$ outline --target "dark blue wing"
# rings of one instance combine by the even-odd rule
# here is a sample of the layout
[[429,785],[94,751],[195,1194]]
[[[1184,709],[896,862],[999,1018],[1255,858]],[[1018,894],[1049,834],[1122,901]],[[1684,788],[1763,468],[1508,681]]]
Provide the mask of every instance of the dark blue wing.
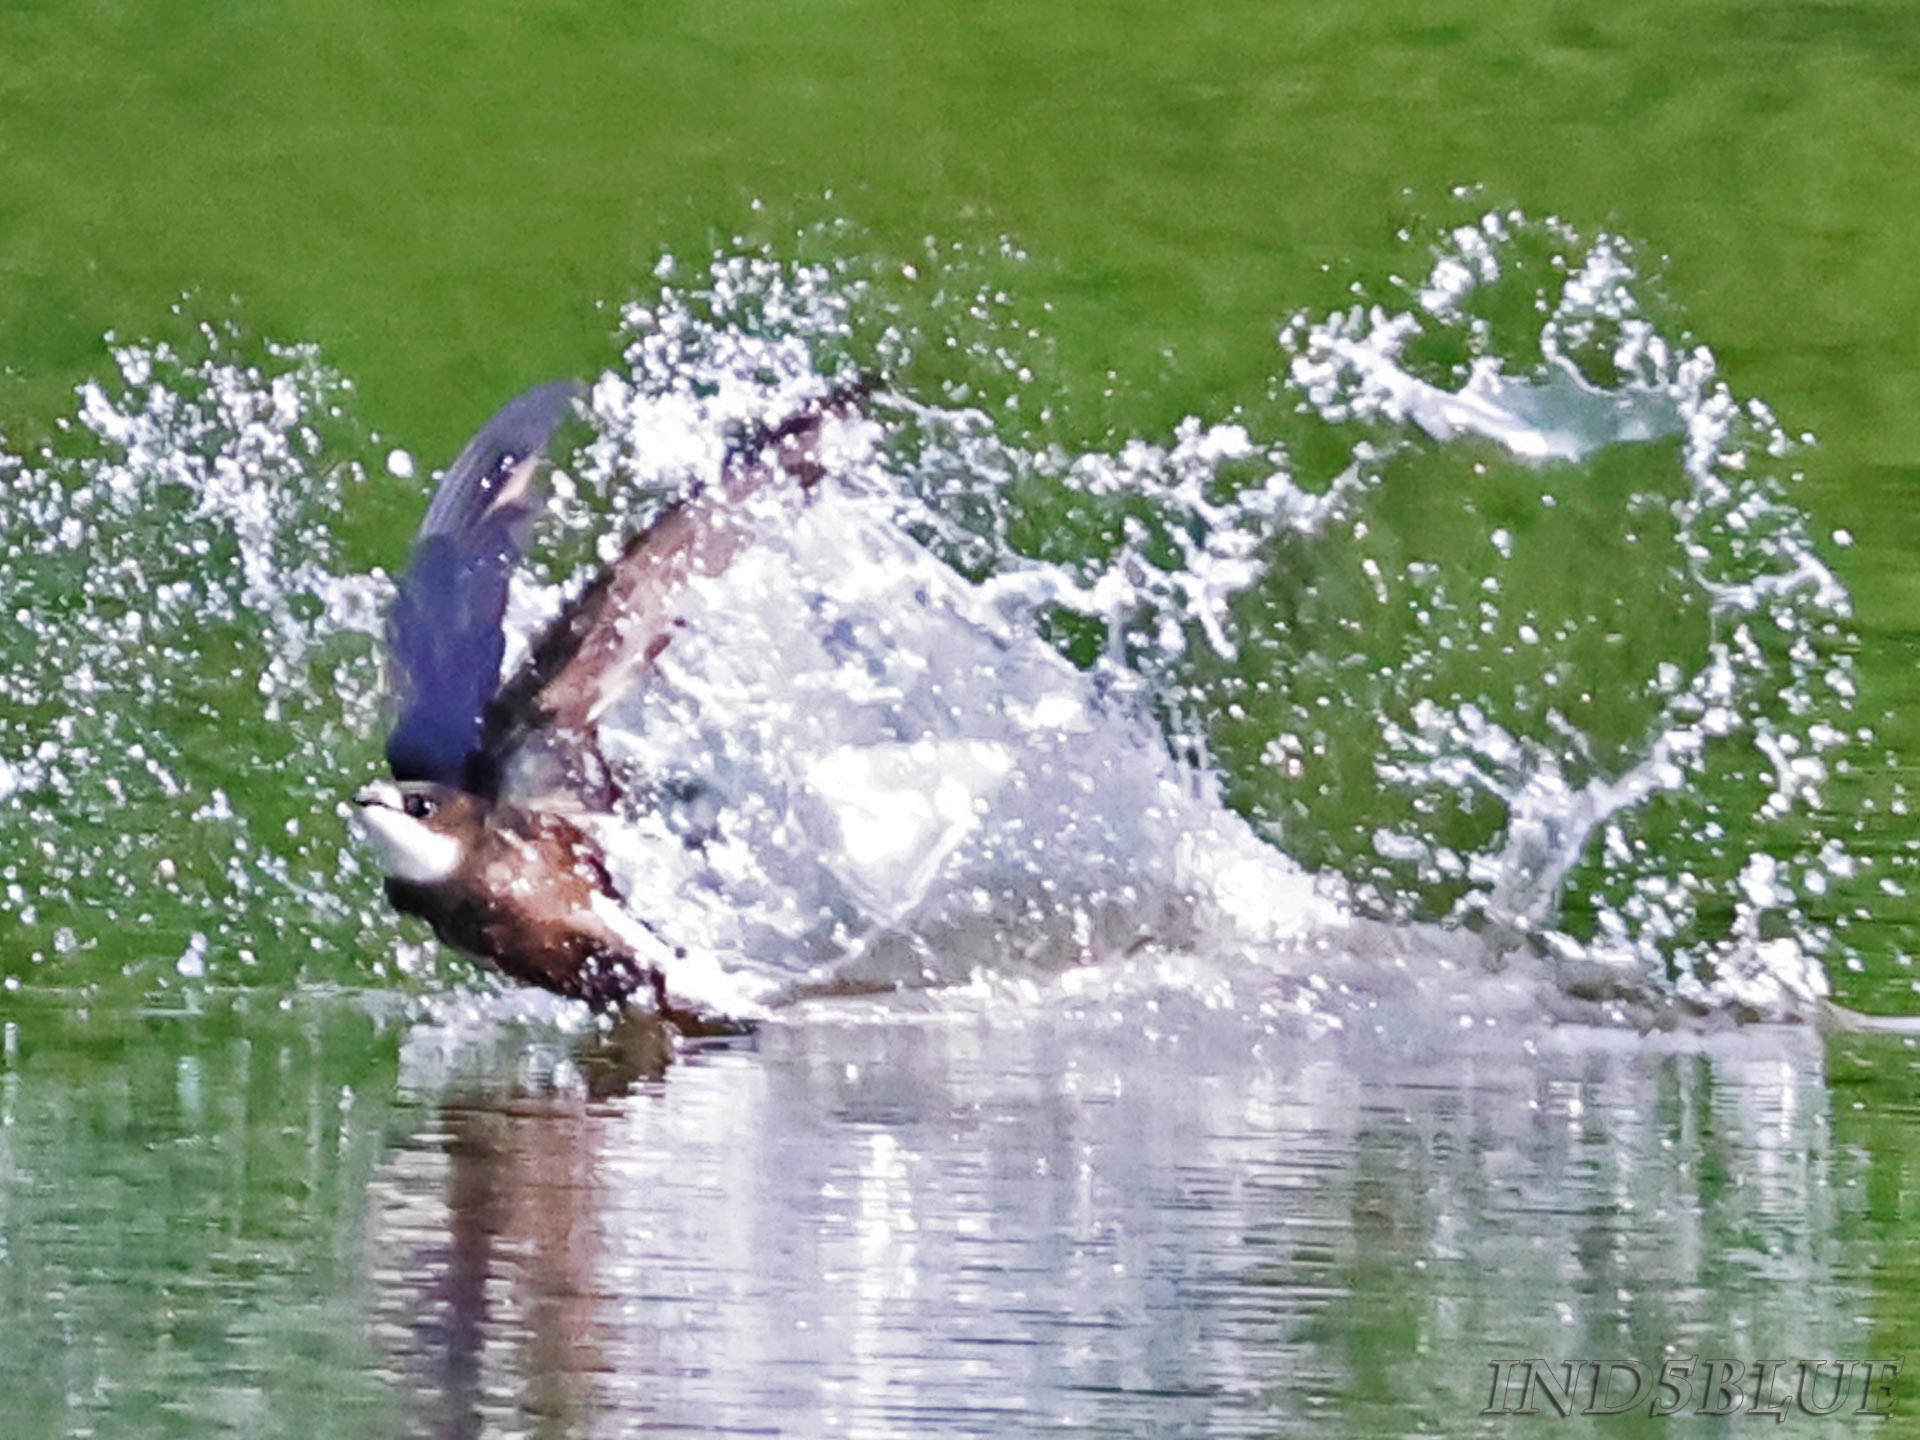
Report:
[[447,471],[421,525],[405,575],[401,578],[389,620],[391,674],[399,712],[385,751],[395,778],[463,786],[469,758],[478,748],[483,714],[499,683],[504,646],[503,619],[510,580],[542,497],[536,479],[547,445],[581,388],[573,382],[555,382],[530,390],[509,402],[479,431]]

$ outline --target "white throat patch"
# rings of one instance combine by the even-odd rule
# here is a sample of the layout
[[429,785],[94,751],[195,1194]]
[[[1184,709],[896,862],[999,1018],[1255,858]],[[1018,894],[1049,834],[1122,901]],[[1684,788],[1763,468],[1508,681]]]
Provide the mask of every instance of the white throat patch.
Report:
[[379,854],[383,869],[394,878],[415,884],[433,884],[445,879],[457,869],[462,858],[462,842],[456,837],[438,833],[401,810],[374,805],[361,808],[356,814],[361,828]]

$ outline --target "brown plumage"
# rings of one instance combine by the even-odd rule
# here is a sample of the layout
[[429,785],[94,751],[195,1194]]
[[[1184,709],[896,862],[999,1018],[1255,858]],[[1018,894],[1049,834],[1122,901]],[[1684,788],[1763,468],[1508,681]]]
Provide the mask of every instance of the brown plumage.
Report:
[[[388,876],[385,893],[400,912],[427,918],[443,941],[471,955],[490,960],[512,978],[600,1005],[621,997],[650,978],[625,940],[596,911],[594,898],[612,890],[596,846],[577,826],[560,816],[489,803],[457,790],[433,795],[437,809],[422,823],[460,845],[460,861],[446,878],[428,883]],[[383,804],[384,797],[370,786],[356,798],[362,806]]]

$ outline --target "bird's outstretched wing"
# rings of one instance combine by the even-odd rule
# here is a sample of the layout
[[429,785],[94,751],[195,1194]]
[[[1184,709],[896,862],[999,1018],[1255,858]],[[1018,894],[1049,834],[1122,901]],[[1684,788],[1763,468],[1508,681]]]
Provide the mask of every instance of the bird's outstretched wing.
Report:
[[521,667],[489,706],[474,771],[478,792],[495,797],[506,789],[518,803],[571,803],[595,809],[609,802],[608,781],[593,759],[594,727],[610,704],[639,684],[673,635],[689,579],[720,574],[759,532],[744,507],[751,498],[785,483],[798,496],[810,490],[827,472],[822,438],[831,420],[855,415],[869,392],[865,384],[841,387],[793,416],[751,434],[732,449],[719,482],[686,496],[643,532],[565,608],[533,645]]
[[518,562],[541,496],[537,478],[550,439],[582,387],[564,380],[531,389],[507,403],[478,432],[447,471],[423,520],[389,617],[391,680],[397,699],[397,719],[386,746],[387,759],[395,777],[472,788],[470,770],[481,745],[483,716],[499,685],[504,645],[503,620],[510,576]]

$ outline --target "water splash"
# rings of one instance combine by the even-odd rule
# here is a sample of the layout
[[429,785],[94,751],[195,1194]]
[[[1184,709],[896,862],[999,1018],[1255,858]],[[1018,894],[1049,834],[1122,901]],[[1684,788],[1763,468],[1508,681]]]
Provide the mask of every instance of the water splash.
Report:
[[16,933],[9,982],[49,964],[67,982],[169,985],[179,979],[286,977],[357,909],[339,883],[358,866],[338,851],[330,790],[340,756],[361,750],[377,715],[377,670],[369,663],[386,585],[345,565],[336,530],[362,476],[350,461],[349,386],[326,370],[310,347],[264,345],[209,323],[184,342],[116,345],[114,376],[84,385],[37,455],[0,460],[9,482],[0,582],[15,601],[0,683],[0,776],[4,776],[5,912]]
[[[1352,312],[1288,326],[1293,379],[1324,420],[1381,419],[1444,441],[1477,434],[1539,470],[1538,513],[1486,535],[1497,562],[1477,567],[1483,601],[1437,622],[1436,645],[1471,652],[1492,640],[1516,663],[1481,671],[1482,690],[1441,699],[1401,684],[1382,707],[1380,778],[1441,809],[1469,796],[1492,802],[1495,830],[1475,847],[1452,849],[1432,824],[1381,828],[1373,842],[1385,861],[1411,866],[1424,884],[1462,882],[1450,912],[1537,934],[1556,952],[1608,960],[1673,979],[1688,998],[1769,1013],[1806,1010],[1827,990],[1818,956],[1833,940],[1802,903],[1847,856],[1813,821],[1830,753],[1863,737],[1846,729],[1855,687],[1844,643],[1850,605],[1787,493],[1794,442],[1764,403],[1735,398],[1704,346],[1670,343],[1646,312],[1631,247],[1612,235],[1587,241],[1567,227],[1494,212],[1446,237],[1411,310]],[[1593,575],[1550,632],[1532,586],[1515,595],[1503,582],[1518,542],[1549,549],[1549,562]],[[1450,372],[1467,376],[1456,392],[1422,378],[1415,346],[1451,343]],[[1620,660],[1591,670],[1570,668],[1566,660],[1596,628]],[[1583,703],[1604,683],[1612,717],[1579,718],[1563,699],[1576,688]],[[1534,334],[1502,329],[1527,298],[1546,316]],[[1585,462],[1625,444],[1637,445],[1620,477]],[[1456,669],[1422,654],[1410,669],[1425,676]],[[1436,616],[1437,578],[1410,602]],[[1558,278],[1540,284],[1538,251]]]
[[[1846,601],[1788,495],[1795,444],[1764,405],[1734,398],[1705,350],[1656,313],[1625,242],[1493,213],[1434,242],[1423,279],[1332,315],[1294,317],[1280,328],[1290,419],[1232,414],[1094,448],[1064,442],[1074,416],[1022,398],[1038,339],[995,280],[933,274],[936,304],[879,283],[870,257],[816,266],[730,251],[701,270],[663,261],[658,295],[623,312],[619,359],[592,386],[593,438],[556,474],[554,511],[510,612],[522,638],[622,536],[720,465],[730,431],[786,414],[837,376],[883,364],[896,380],[825,503],[769,523],[767,543],[706,592],[619,739],[649,801],[614,836],[638,909],[685,936],[716,992],[756,1005],[800,985],[945,981],[1154,948],[1141,973],[1235,974],[1266,996],[1284,975],[1311,1010],[1340,952],[1405,955],[1425,934],[1451,974],[1463,953],[1435,924],[1544,957],[1566,991],[1606,984],[1753,1014],[1803,1013],[1825,989],[1818,958],[1834,944],[1804,899],[1851,860],[1810,818],[1835,750],[1852,742]],[[420,970],[430,951],[403,941],[336,821],[340,786],[374,767],[379,725],[375,632],[387,581],[356,566],[339,536],[367,491],[348,386],[306,350],[261,346],[209,328],[192,349],[128,346],[40,455],[12,460],[4,579],[25,598],[0,716],[0,821],[12,843],[5,904],[37,965],[94,979],[125,966],[140,984],[364,973]]]
[[[678,631],[648,685],[602,723],[600,739],[634,801],[601,838],[634,906],[690,956],[672,980],[678,990],[731,1011],[752,1010],[784,994],[957,983],[982,970],[1046,972],[1156,944],[1189,944],[1223,904],[1209,877],[1230,855],[1263,868],[1263,934],[1295,933],[1328,908],[1309,879],[1219,804],[1206,777],[1175,761],[1119,670],[1082,673],[1042,640],[1031,621],[1035,595],[1073,580],[1052,566],[1010,563],[971,581],[913,539],[909,525],[953,534],[954,519],[927,499],[929,471],[881,402],[882,418],[833,436],[835,489],[800,508],[772,499],[747,518],[761,537],[722,577],[695,585]],[[827,272],[730,257],[717,264],[696,325],[687,298],[671,292],[628,311],[627,375],[603,375],[593,391],[599,437],[570,478],[563,524],[576,544],[596,535],[627,495],[672,492],[717,477],[728,422],[776,420],[819,392],[821,381],[784,327],[801,314],[837,333],[844,302]],[[521,612],[542,614],[552,602],[531,588]],[[771,345],[756,338],[769,310],[781,319]],[[936,412],[904,402],[915,421]]]

